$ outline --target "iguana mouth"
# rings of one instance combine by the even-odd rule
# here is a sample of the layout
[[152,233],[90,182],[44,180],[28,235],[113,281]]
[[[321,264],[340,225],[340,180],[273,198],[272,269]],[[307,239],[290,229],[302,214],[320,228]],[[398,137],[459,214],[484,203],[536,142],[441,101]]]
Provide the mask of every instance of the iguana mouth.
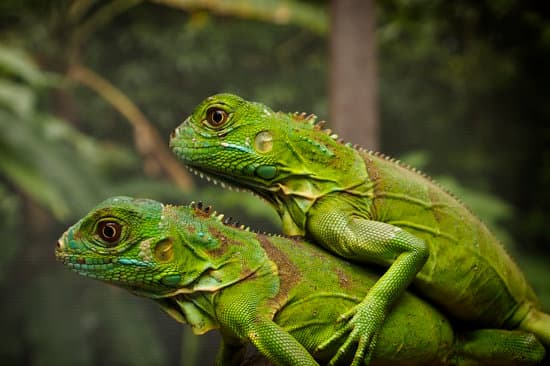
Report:
[[117,264],[119,260],[116,258],[107,257],[109,258],[88,258],[56,250],[56,259],[66,265],[70,268],[76,271],[99,270],[104,270],[108,269],[113,268],[114,264]]
[[103,257],[84,257],[80,255],[63,252],[60,248],[55,252],[56,259],[73,270],[79,273],[86,274],[86,272],[103,271],[112,269],[119,265],[127,265],[139,267],[149,267],[155,265],[152,263],[129,258],[109,257],[101,258]]
[[80,275],[87,277],[101,280],[103,279],[107,279],[106,272],[107,271],[114,269],[117,262],[116,258],[87,258],[80,256],[66,253],[56,250],[56,259],[73,271]]

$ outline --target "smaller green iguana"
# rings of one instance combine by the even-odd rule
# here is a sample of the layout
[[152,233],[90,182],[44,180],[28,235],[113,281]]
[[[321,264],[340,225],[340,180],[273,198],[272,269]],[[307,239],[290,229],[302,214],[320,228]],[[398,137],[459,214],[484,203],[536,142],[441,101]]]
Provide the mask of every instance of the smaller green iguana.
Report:
[[383,266],[387,269],[361,302],[341,318],[348,324],[320,346],[321,350],[345,334],[349,336],[334,360],[356,347],[354,365],[370,357],[377,343],[376,339],[393,304],[412,282],[421,293],[454,317],[491,328],[521,329],[535,334],[546,346],[550,348],[550,315],[543,313],[537,298],[519,269],[487,227],[455,198],[427,177],[393,160],[340,141],[330,130],[324,130],[313,115],[275,112],[261,103],[250,102],[231,94],[220,94],[205,99],[171,136],[170,147],[192,170],[209,179],[252,191],[273,205],[281,217],[284,234],[303,236],[339,255],[354,261]]
[[[244,351],[244,345],[249,342],[276,365],[315,365],[329,360],[343,340],[339,340],[322,352],[316,351],[322,341],[339,330],[344,324],[337,321],[341,314],[357,304],[379,278],[373,273],[326,253],[321,249],[299,240],[253,233],[243,226],[232,224],[210,209],[199,204],[190,206],[169,206],[152,200],[115,197],[100,204],[63,234],[57,245],[56,258],[79,274],[123,287],[138,295],[153,299],[176,320],[190,325],[197,335],[218,328],[223,338],[217,361],[217,365],[239,365]],[[544,357],[545,349],[532,334],[519,331],[495,330],[477,330],[455,336],[449,321],[431,306],[406,292],[397,300],[380,333],[380,342],[373,355],[372,365],[534,365]],[[354,356],[346,354],[342,358],[348,362]]]

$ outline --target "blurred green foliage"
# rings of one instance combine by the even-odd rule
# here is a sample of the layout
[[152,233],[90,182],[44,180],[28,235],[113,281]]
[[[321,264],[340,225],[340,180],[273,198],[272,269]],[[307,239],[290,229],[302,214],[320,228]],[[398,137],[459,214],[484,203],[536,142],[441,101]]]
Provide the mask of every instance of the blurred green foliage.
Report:
[[[199,199],[255,228],[278,232],[278,219],[268,206],[254,197],[207,186],[185,191],[175,185],[158,166],[151,169],[138,147],[132,126],[102,97],[67,77],[72,62],[83,63],[124,92],[166,137],[204,96],[221,91],[234,92],[282,110],[314,112],[326,117],[328,66],[325,4],[309,1],[288,1],[290,14],[301,13],[287,24],[266,18],[264,8],[245,13],[227,12],[227,1],[210,2],[210,8],[193,7],[176,9],[143,1],[7,1],[0,4],[0,238],[0,289],[3,294],[0,304],[0,358],[8,364],[73,365],[111,364],[124,365],[192,364],[192,354],[207,355],[199,364],[210,362],[214,353],[216,338],[208,335],[196,350],[193,336],[161,312],[154,303],[73,275],[54,262],[53,245],[65,228],[102,199],[118,194],[148,197],[177,204]],[[549,71],[543,67],[550,53],[550,17],[536,6],[518,0],[462,2],[392,0],[378,3],[378,20],[382,150],[432,174],[483,218],[516,256],[545,305],[550,309],[550,266],[550,235],[546,229],[550,199]],[[279,6],[280,2],[266,1],[261,6]]]

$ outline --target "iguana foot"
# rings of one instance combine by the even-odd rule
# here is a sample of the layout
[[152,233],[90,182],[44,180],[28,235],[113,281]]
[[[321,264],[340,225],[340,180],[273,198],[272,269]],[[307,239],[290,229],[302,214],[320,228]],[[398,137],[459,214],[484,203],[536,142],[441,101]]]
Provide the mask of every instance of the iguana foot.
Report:
[[355,344],[357,345],[351,366],[356,366],[369,364],[375,349],[377,337],[384,321],[385,315],[381,307],[369,302],[363,302],[342,315],[338,321],[343,322],[347,321],[346,325],[318,347],[316,351],[323,351],[330,347],[333,343],[341,339],[344,335],[349,333],[345,341],[330,361],[328,365],[337,365],[346,355],[350,355]]

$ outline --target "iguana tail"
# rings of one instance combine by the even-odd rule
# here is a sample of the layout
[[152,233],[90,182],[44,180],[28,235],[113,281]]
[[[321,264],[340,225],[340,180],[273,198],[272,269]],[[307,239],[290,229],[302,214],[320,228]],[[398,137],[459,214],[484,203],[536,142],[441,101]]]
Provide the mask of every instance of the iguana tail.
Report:
[[533,333],[546,347],[550,347],[550,315],[543,312],[539,310],[533,308],[522,321],[519,326],[519,329],[529,332]]
[[452,365],[475,365],[492,366],[533,365],[541,363],[545,356],[545,348],[534,334],[520,330],[486,329],[481,329],[459,335],[455,345],[456,349],[456,361]]

